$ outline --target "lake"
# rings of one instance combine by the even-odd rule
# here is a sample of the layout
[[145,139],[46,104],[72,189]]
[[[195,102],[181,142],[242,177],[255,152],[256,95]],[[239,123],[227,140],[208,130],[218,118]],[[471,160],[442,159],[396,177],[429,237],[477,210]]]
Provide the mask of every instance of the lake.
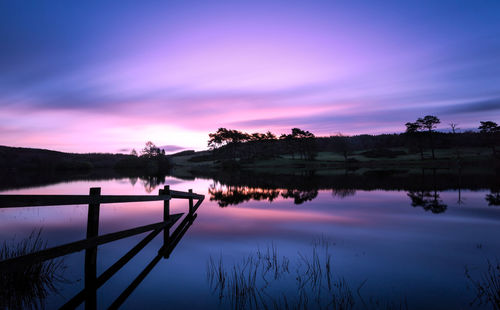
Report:
[[[272,177],[267,175],[231,177],[232,173],[216,176],[169,176],[157,178],[135,177],[92,180],[78,180],[2,190],[1,194],[88,194],[91,187],[100,187],[103,195],[156,195],[165,183],[173,190],[186,191],[190,189],[206,197],[197,212],[197,216],[168,257],[154,261],[165,241],[160,233],[96,291],[98,308],[108,308],[126,290],[126,298],[119,301],[122,309],[148,308],[207,309],[293,308],[306,305],[311,309],[434,309],[495,308],[477,289],[489,267],[497,265],[500,252],[500,212],[497,176],[452,176],[427,170],[410,177],[376,172],[357,175],[341,171],[334,177],[324,173]],[[87,205],[62,206],[0,209],[0,241],[11,249],[34,233],[50,247],[86,238]],[[27,307],[39,304],[51,309],[60,307],[83,289],[85,282],[85,256],[83,251],[58,258],[56,274],[43,292],[24,297],[25,291],[3,293],[3,307],[13,300]],[[101,205],[99,233],[104,234],[162,221],[163,202],[150,202]],[[149,234],[144,233],[99,246],[97,253],[97,273],[101,274]],[[187,200],[171,200],[171,213],[188,212]]]

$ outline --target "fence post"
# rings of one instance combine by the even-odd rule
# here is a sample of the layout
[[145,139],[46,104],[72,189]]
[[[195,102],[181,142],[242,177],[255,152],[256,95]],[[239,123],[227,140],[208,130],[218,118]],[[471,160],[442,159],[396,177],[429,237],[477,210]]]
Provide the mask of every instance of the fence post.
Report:
[[[94,237],[98,235],[99,215],[100,207],[100,203],[90,203],[88,207],[88,213],[87,234],[87,238],[89,238]],[[101,193],[101,188],[97,187],[98,188],[90,188],[90,194],[91,198],[98,199]]]
[[[96,281],[97,273],[97,269],[96,265],[97,257],[97,246],[89,248],[85,250],[85,286],[86,296],[85,309],[96,309],[97,305],[97,295],[96,297],[97,287]],[[87,239],[99,236],[98,235],[100,204],[99,202],[91,202],[88,206],[87,238]],[[101,187],[90,188],[90,198],[98,200],[98,199],[101,194]]]
[[[170,198],[164,200],[164,212],[163,219],[165,222],[170,220]],[[166,248],[170,241],[170,227],[165,227],[164,230],[164,248]],[[159,190],[159,195],[166,195],[170,196],[170,189],[169,185],[165,185],[164,188]],[[164,258],[168,258],[168,254],[167,256],[165,253]]]
[[189,200],[189,215],[193,215],[195,211],[194,208],[193,200],[192,193],[193,195],[193,191],[194,190],[190,189],[188,191],[190,195]]

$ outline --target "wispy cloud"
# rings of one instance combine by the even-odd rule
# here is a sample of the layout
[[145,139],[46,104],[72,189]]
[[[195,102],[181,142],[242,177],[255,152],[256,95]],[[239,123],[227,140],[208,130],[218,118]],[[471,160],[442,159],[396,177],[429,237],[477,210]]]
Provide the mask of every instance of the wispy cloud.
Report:
[[404,123],[426,114],[434,114],[472,128],[481,119],[500,119],[498,88],[500,81],[500,4],[496,2],[466,3],[394,2],[383,8],[377,5],[340,2],[301,3],[291,7],[285,0],[245,3],[186,3],[96,4],[88,1],[77,5],[40,3],[28,5],[22,2],[0,3],[0,118],[2,133],[0,143],[46,147],[61,147],[68,150],[104,150],[129,149],[154,138],[156,143],[184,148],[204,148],[207,132],[222,127],[233,127],[249,131],[270,129],[281,132],[290,127],[303,127],[318,134],[401,131]]

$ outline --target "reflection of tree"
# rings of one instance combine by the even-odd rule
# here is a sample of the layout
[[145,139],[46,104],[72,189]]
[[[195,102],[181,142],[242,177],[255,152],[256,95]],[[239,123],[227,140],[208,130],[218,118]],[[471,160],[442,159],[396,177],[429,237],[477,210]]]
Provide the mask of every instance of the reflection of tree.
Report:
[[[55,284],[66,281],[61,275],[65,267],[61,259],[56,260],[52,259],[41,263],[23,266],[21,269],[9,270],[2,270],[0,273],[0,309],[38,309],[43,308],[43,302],[50,294],[58,292]],[[42,250],[46,248],[46,244],[41,238],[41,231],[37,232],[33,231],[28,238],[22,240],[16,244],[10,244],[4,243],[0,248],[0,260],[4,260]]]
[[158,187],[160,185],[165,183],[165,176],[144,176],[146,177],[141,177],[141,180],[146,192],[149,193],[153,192],[157,186]]
[[209,187],[210,201],[217,201],[220,207],[225,207],[231,205],[235,205],[251,200],[267,200],[271,202],[279,196],[280,191],[276,189],[270,189],[252,188],[240,186],[217,187],[214,183]]
[[348,188],[341,189],[337,188],[332,190],[332,195],[333,197],[337,197],[341,199],[343,199],[349,196],[353,196],[356,194],[356,190],[354,189],[346,189]]
[[[442,213],[446,211],[447,207],[440,198],[440,194],[437,190],[437,186],[436,169],[432,169],[433,173],[433,185],[434,189],[432,192],[428,190],[412,191],[408,191],[407,195],[412,201],[411,205],[414,207],[422,207],[426,211],[430,211],[435,214]],[[422,182],[425,182],[425,169],[422,169]]]
[[440,198],[439,192],[435,191],[432,193],[429,191],[409,191],[407,194],[410,198],[412,202],[411,205],[414,207],[422,207],[426,211],[430,211],[433,213],[442,213],[446,211],[447,207]]
[[447,207],[447,205],[443,203],[443,202],[440,198],[440,196],[435,190],[431,200],[427,205],[427,210],[424,206],[425,211],[430,210],[433,212],[431,213],[442,213],[446,211]]
[[316,198],[318,194],[318,190],[315,189],[311,190],[297,190],[289,189],[287,190],[282,192],[281,195],[284,198],[293,198],[295,204],[302,204],[302,203],[307,201],[311,201]]
[[409,191],[407,194],[410,198],[412,202],[411,205],[414,207],[421,206],[425,205],[426,202],[431,195],[430,196],[430,192],[426,191]]
[[132,186],[136,186],[135,185],[137,182],[138,178],[136,177],[130,177],[129,180]]
[[493,191],[493,189],[490,193],[485,196],[485,200],[487,201],[489,206],[500,206],[500,191]]
[[225,207],[231,205],[235,205],[252,200],[258,201],[265,200],[272,202],[281,195],[284,198],[293,198],[295,204],[302,204],[303,202],[310,201],[317,197],[319,191],[315,190],[301,190],[289,189],[285,190],[275,189],[253,188],[244,186],[218,186],[215,183],[209,186],[210,201],[217,201],[220,207]]

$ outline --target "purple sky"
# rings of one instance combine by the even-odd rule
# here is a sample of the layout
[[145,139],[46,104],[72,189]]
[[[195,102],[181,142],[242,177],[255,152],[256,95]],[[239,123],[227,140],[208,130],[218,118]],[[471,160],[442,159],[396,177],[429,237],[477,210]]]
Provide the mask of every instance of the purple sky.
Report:
[[441,129],[446,129],[451,121],[463,129],[476,128],[481,120],[500,121],[500,1],[263,1],[10,1],[0,2],[0,145],[36,147],[79,152],[127,152],[132,148],[140,149],[148,139],[157,144],[204,150],[209,133],[223,127],[248,131],[272,131],[277,134],[288,132],[293,127],[299,127],[319,135],[402,132],[405,123],[428,114],[435,114],[442,119]]

